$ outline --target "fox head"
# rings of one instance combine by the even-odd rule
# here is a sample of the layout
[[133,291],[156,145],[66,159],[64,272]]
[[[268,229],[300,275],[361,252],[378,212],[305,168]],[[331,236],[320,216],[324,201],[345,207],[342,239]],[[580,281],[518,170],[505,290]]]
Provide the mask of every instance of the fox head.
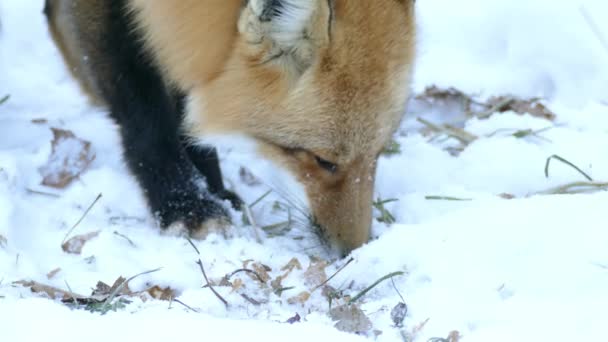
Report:
[[413,0],[249,0],[240,11],[230,53],[221,71],[209,78],[209,82],[193,85],[188,108],[187,122],[191,132],[196,136],[212,133],[240,133],[252,138],[257,143],[262,154],[286,168],[304,185],[312,215],[326,241],[337,250],[345,253],[367,242],[370,234],[374,180],[378,157],[398,126],[408,97],[410,77],[414,56],[415,29]]

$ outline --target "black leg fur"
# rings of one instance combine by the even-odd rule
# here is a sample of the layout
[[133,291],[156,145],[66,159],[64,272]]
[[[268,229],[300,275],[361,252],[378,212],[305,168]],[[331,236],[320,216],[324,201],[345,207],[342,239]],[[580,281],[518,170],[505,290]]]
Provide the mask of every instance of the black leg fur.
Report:
[[[109,0],[110,6],[109,18],[105,22],[108,26],[100,42],[103,55],[99,61],[92,61],[96,66],[105,68],[105,79],[99,82],[102,94],[109,105],[112,116],[120,126],[126,160],[130,169],[144,190],[150,208],[157,216],[162,226],[166,227],[177,222],[183,223],[191,230],[199,229],[208,219],[227,219],[227,212],[218,199],[211,191],[223,194],[224,190],[216,154],[208,161],[198,162],[194,165],[189,156],[197,156],[183,147],[179,131],[181,120],[180,106],[167,90],[158,71],[144,51],[141,41],[130,25],[130,20],[124,12],[125,0]],[[209,182],[209,187],[204,186],[204,179],[198,171],[197,166]]]

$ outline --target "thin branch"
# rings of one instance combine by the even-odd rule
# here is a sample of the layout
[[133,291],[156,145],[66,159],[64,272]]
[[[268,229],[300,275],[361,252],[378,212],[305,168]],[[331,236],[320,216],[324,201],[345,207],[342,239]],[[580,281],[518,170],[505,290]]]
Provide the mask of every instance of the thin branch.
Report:
[[63,245],[67,240],[69,236],[84,219],[92,209],[98,201],[102,198],[102,194],[100,193],[93,202],[86,210],[80,218],[71,228],[66,234],[61,244]]
[[200,313],[200,311],[191,307],[183,302],[175,298],[172,298],[172,302],[178,302],[176,303],[180,304],[190,310],[196,313]]
[[200,268],[204,278],[206,282],[206,285],[223,304],[227,307],[228,307],[228,303],[214,288],[211,284],[208,278],[203,265],[202,261],[200,257],[200,252],[196,246],[190,238],[187,238],[187,240],[194,249],[199,256],[199,260],[197,262]]
[[260,283],[264,283],[264,282],[260,275],[256,272],[252,270],[243,268],[244,269],[239,269],[226,276],[227,281],[228,280],[235,275],[241,272],[245,272],[254,275]]

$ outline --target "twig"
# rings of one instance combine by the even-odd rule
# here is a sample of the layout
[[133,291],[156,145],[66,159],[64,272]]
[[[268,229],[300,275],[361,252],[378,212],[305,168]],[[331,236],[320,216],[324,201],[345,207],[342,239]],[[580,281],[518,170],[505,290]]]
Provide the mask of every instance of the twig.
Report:
[[191,307],[183,302],[177,299],[173,298],[172,297],[172,302],[178,302],[176,303],[180,304],[190,310],[196,313],[200,313],[200,311]]
[[79,303],[74,294],[74,293],[71,288],[66,279],[65,281],[64,281],[69,292],[69,294],[74,303],[75,306],[79,304]]
[[200,258],[200,252],[196,246],[190,238],[187,238],[187,240],[194,249],[199,256],[199,260],[197,262],[200,268],[204,278],[206,282],[206,285],[223,304],[227,307],[228,307],[228,303],[214,288],[211,284],[207,276],[201,259]]
[[258,301],[243,293],[241,293],[240,296],[250,303],[254,305],[255,306],[260,306],[262,303],[259,301]]
[[335,276],[341,272],[350,264],[355,260],[352,257],[342,266],[331,276],[326,280],[311,290],[311,293],[315,292],[318,289],[329,283]]
[[60,198],[60,196],[61,195],[48,192],[38,191],[40,190],[36,190],[29,188],[24,189],[29,193],[32,194],[44,196],[56,198]]
[[563,163],[568,165],[576,170],[586,178],[589,182],[593,182],[593,179],[586,173],[574,164],[567,160],[557,155],[553,155],[549,157],[548,157],[546,161],[545,170],[544,168],[546,178],[549,178],[549,169],[550,163],[552,159],[555,159]]
[[80,218],[72,227],[66,234],[61,244],[63,245],[67,240],[69,236],[74,230],[84,219],[92,209],[98,201],[102,198],[102,194],[100,193],[93,202],[86,210]]
[[228,280],[235,275],[241,272],[244,272],[249,273],[255,275],[255,276],[260,283],[264,283],[264,282],[260,275],[256,272],[252,270],[243,268],[244,269],[239,269],[226,276],[227,281]]
[[394,272],[387,275],[381,278],[371,285],[349,300],[348,305],[352,304],[359,300],[361,298],[379,284],[384,281],[392,278],[396,276],[399,276],[404,275],[404,272],[400,271],[396,272]]
[[485,111],[476,114],[476,116],[480,119],[486,119],[493,115],[495,113],[499,111],[503,108],[509,105],[513,102],[515,101],[515,99],[511,97],[507,97],[490,108],[489,108]]
[[453,201],[471,201],[474,199],[468,198],[461,198],[446,196],[425,196],[425,199],[428,200],[434,200]]
[[104,302],[102,306],[101,311],[105,311],[105,309],[110,307],[112,302],[121,291],[127,286],[129,282],[140,276],[160,271],[163,268],[159,268],[152,270],[143,272],[135,275],[127,279],[117,286]]

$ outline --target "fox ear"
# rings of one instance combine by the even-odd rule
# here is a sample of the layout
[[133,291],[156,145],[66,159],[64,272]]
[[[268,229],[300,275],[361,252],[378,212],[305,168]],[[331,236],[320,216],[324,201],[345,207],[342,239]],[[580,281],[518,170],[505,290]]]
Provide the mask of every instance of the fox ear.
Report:
[[290,75],[297,78],[310,66],[319,48],[326,40],[329,11],[326,0],[249,0],[241,13],[238,25],[239,32],[245,44],[244,52],[250,62],[278,66],[287,70]]
[[312,19],[313,15],[318,4],[317,0],[249,0],[249,7],[260,23],[264,23],[268,25],[268,33],[271,33],[273,39],[283,44],[288,44],[299,38]]

